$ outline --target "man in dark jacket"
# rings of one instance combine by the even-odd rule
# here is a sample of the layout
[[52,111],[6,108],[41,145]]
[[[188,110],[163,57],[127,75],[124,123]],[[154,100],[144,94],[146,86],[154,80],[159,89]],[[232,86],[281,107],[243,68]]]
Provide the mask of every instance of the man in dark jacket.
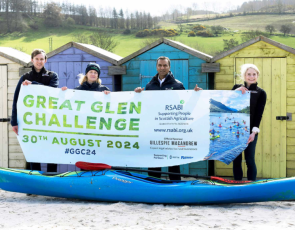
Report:
[[[156,67],[158,72],[146,86],[146,90],[186,90],[181,82],[174,78],[173,74],[170,70],[170,59],[167,57],[162,56],[157,59]],[[168,167],[169,172],[178,173],[180,173],[180,166],[176,165],[178,166],[172,166]],[[172,180],[181,180],[181,177],[177,175],[169,175],[169,179]],[[138,93],[142,92],[145,88],[137,87],[134,91]],[[158,177],[159,177],[159,174],[155,173],[149,173],[149,176]],[[162,171],[161,170],[160,166],[159,168],[149,168],[149,170],[160,171]],[[196,91],[203,90],[197,86],[199,85],[196,85],[194,89]]]
[[[43,85],[52,87],[57,88],[59,84],[58,75],[54,72],[52,72],[45,69],[44,66],[47,61],[47,57],[45,51],[41,49],[34,49],[31,55],[31,60],[33,64],[32,71],[24,74],[20,79],[15,90],[13,102],[11,122],[12,130],[18,135],[17,109],[17,103],[21,86],[21,85],[26,86],[32,84]],[[48,164],[48,172],[57,172],[57,164]],[[31,163],[31,170],[37,170],[41,171],[41,167],[40,163]]]

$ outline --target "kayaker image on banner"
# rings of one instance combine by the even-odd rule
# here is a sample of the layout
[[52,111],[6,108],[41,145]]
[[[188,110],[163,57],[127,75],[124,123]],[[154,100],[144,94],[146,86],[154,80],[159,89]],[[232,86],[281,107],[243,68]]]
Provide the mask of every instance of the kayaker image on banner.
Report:
[[247,146],[247,141],[249,137],[250,123],[250,111],[249,102],[245,98],[249,97],[250,93],[247,93],[248,96],[240,94],[233,94],[229,91],[218,91],[215,93],[212,92],[211,97],[209,101],[210,105],[210,128],[209,132],[210,138],[210,154],[203,159],[218,160],[228,164],[236,158]]
[[[103,163],[117,166],[140,167],[161,167],[185,164],[200,161],[214,159],[220,160],[228,164],[238,152],[240,153],[246,146],[249,133],[245,129],[249,122],[249,115],[243,112],[249,105],[250,95],[234,91],[216,91],[202,90],[197,92],[192,90],[175,91],[171,90],[161,91],[145,91],[140,94],[133,92],[113,92],[107,95],[88,91],[69,90],[64,91],[44,86],[29,85],[21,88],[17,105],[19,130],[18,140],[28,162],[54,163],[61,164],[74,164],[79,161],[84,161],[94,163]],[[228,137],[228,142],[224,141],[224,137]],[[233,110],[226,111],[225,107]],[[217,111],[212,111],[213,106]]]

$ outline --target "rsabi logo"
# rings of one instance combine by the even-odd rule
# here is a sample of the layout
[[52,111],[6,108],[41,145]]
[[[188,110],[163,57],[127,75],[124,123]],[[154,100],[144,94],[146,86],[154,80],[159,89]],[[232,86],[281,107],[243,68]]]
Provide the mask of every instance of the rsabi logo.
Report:
[[181,156],[181,159],[192,159],[194,157],[188,156]]
[[166,105],[165,108],[165,110],[183,110],[183,105]]

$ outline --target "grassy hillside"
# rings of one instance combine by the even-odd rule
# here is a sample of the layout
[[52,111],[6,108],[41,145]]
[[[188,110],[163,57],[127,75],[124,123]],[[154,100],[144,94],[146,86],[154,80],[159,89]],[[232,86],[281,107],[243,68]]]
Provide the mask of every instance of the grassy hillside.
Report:
[[[169,39],[174,39],[203,52],[213,55],[218,51],[223,50],[223,39],[229,39],[234,38],[241,42],[241,32],[246,30],[255,29],[259,29],[264,30],[265,25],[270,24],[280,25],[278,23],[295,21],[295,16],[288,15],[284,16],[267,15],[263,16],[242,16],[224,19],[213,20],[202,22],[205,25],[221,25],[232,30],[240,30],[236,33],[226,33],[221,36],[208,38],[202,37],[187,37],[188,30],[187,29],[179,36]],[[77,26],[70,28],[50,28],[50,29],[39,26],[39,30],[29,30],[23,33],[0,34],[0,46],[11,47],[23,50],[24,52],[29,53],[35,48],[41,48],[47,51],[49,50],[49,45],[48,38],[53,37],[53,50],[73,40],[73,35],[78,33],[87,34],[91,34],[90,27]],[[115,48],[113,52],[123,57],[124,57],[138,50],[144,46],[145,38],[136,38],[135,34],[123,35],[121,31],[113,31],[107,30],[112,33],[119,42],[119,45]],[[295,37],[272,36],[269,38],[284,44],[295,48]],[[177,24],[167,23],[159,23],[164,28],[177,28]],[[295,22],[293,32],[295,33]]]
[[[14,34],[12,35],[2,36],[0,40],[0,46],[8,47],[12,47],[23,51],[29,54],[35,48],[41,48],[48,52],[49,50],[49,42],[48,38],[52,36],[53,42],[53,50],[73,40],[73,35],[76,33],[90,34],[90,31],[80,30],[75,29],[74,31],[62,29],[54,29],[54,33],[50,33],[49,31],[41,31],[26,33],[20,35]],[[187,37],[187,34],[183,34],[176,37],[170,38],[183,43],[191,47],[206,53],[211,54],[219,50],[223,50],[223,39],[229,39],[233,37],[231,35],[227,35],[220,37],[204,38],[206,37]],[[136,38],[134,34],[130,35],[124,35],[118,34],[114,37],[119,41],[119,45],[112,51],[115,53],[123,57],[127,56],[132,53],[144,47],[144,42],[147,38]],[[239,35],[235,35],[235,37],[239,38]]]
[[212,20],[199,22],[197,24],[209,25],[210,26],[220,25],[224,27],[229,28],[232,30],[256,30],[256,29],[264,31],[266,26],[269,25],[273,25],[278,31],[280,27],[280,26],[284,24],[288,24],[293,23],[294,27],[292,32],[295,34],[295,14],[293,15],[287,14],[289,15],[254,15],[240,16],[236,16],[229,18]]

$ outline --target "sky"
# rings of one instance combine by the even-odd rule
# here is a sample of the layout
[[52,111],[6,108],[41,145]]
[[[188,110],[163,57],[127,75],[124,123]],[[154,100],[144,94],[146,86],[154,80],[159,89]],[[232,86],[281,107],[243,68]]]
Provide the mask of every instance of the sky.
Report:
[[240,90],[239,92],[235,91],[233,94],[233,91],[211,91],[210,98],[220,102],[229,107],[232,108],[240,110],[248,106],[249,106],[249,104],[250,94],[243,95]]
[[[221,13],[229,10],[236,9],[237,5],[241,5],[243,2],[247,2],[249,0],[236,0],[232,1],[224,0],[181,0],[183,1],[175,0],[168,0],[163,1],[159,0],[148,0],[144,1],[140,0],[107,0],[103,1],[97,0],[99,1],[93,0],[83,0],[82,2],[83,4],[92,6],[98,9],[98,8],[102,7],[104,8],[109,7],[119,9],[123,9],[124,12],[128,9],[129,12],[132,12],[136,10],[141,11],[150,12],[154,16],[159,16],[167,12],[171,11],[171,9],[182,9],[193,6],[193,4],[197,4],[196,9],[201,10],[206,8],[213,11]],[[81,0],[68,0],[69,1],[77,4],[81,4]],[[57,2],[62,2],[67,1],[65,0],[54,0]]]

